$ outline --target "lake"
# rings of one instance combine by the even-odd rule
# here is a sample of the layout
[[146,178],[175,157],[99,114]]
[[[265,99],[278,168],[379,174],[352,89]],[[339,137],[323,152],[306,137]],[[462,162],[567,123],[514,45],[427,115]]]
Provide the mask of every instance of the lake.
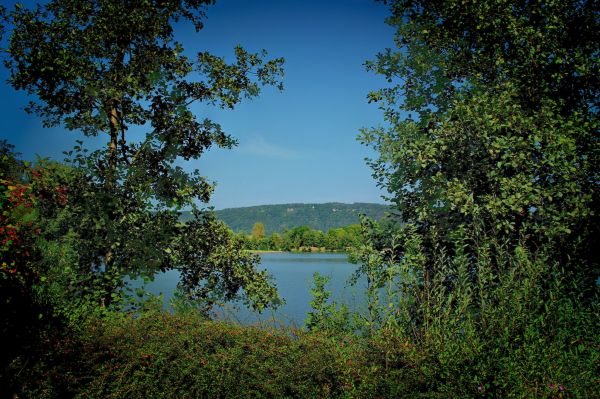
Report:
[[[361,310],[364,305],[364,282],[359,282],[356,286],[348,287],[346,283],[358,266],[349,262],[347,254],[331,253],[262,253],[261,258],[261,263],[257,268],[265,269],[271,274],[278,289],[280,296],[286,301],[276,312],[266,310],[261,316],[238,304],[229,304],[223,309],[217,313],[217,317],[235,320],[243,324],[250,324],[262,321],[273,320],[277,323],[292,326],[302,326],[310,309],[311,298],[310,291],[315,271],[331,278],[326,288],[332,292],[331,298],[339,303],[344,303],[352,310]],[[146,285],[146,290],[154,294],[163,294],[165,298],[165,304],[169,303],[179,279],[178,271],[170,271],[156,276],[154,281]]]

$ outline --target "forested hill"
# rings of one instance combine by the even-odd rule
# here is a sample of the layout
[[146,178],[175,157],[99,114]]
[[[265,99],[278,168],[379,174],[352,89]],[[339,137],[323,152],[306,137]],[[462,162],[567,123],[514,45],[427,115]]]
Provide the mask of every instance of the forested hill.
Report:
[[364,214],[370,218],[381,219],[389,209],[388,205],[369,203],[356,203],[352,204],[336,203],[325,203],[323,204],[290,204],[268,205],[225,209],[216,211],[218,217],[222,220],[233,230],[237,232],[241,231],[250,232],[255,222],[263,223],[267,234],[274,232],[283,232],[286,228],[290,229],[299,226],[308,226],[316,230],[327,231],[332,228],[336,228],[358,223],[360,214]]

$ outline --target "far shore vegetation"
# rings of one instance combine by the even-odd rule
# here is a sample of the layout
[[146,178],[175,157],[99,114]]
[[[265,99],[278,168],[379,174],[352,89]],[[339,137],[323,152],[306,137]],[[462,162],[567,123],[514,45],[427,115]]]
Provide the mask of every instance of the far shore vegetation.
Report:
[[314,230],[307,226],[301,226],[286,230],[280,234],[275,232],[265,236],[265,227],[263,223],[257,222],[253,226],[251,234],[247,234],[242,232],[236,234],[237,239],[241,241],[244,248],[248,250],[266,252],[264,251],[307,252],[347,252],[356,247],[360,244],[361,234],[361,226],[357,224],[338,228],[331,229],[325,233],[319,230]]

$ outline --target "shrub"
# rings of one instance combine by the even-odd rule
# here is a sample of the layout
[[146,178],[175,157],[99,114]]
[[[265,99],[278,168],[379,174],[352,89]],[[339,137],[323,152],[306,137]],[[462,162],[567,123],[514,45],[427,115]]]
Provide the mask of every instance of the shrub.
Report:
[[[372,287],[372,292],[387,286],[386,303],[376,303],[369,318],[377,322],[371,347],[384,373],[388,376],[414,374],[413,395],[419,393],[444,397],[595,397],[598,393],[596,377],[599,358],[597,331],[599,327],[597,301],[590,305],[581,298],[573,297],[573,287],[568,286],[564,270],[545,255],[543,248],[534,253],[519,245],[513,250],[497,240],[486,238],[469,247],[471,235],[460,231],[454,236],[453,247],[446,252],[434,244],[435,275],[428,282],[421,274],[425,268],[421,237],[409,226],[405,226],[404,234],[396,238],[406,250],[401,260],[386,258],[385,251],[378,257],[367,251],[361,257],[379,260],[366,271],[379,278]],[[399,395],[396,391],[408,380],[404,377],[398,384],[386,376],[387,394]]]
[[280,398],[291,397],[338,397],[352,386],[352,360],[348,361],[353,346],[348,342],[341,344],[322,334],[304,332],[295,330],[285,331],[256,326],[246,327],[206,320],[191,312],[174,315],[158,311],[137,315],[117,313],[106,319],[91,319],[78,334],[56,342],[55,350],[29,370],[28,383],[23,392],[23,397],[52,397],[73,396],[83,398],[157,398],[216,397],[239,398],[266,397]]

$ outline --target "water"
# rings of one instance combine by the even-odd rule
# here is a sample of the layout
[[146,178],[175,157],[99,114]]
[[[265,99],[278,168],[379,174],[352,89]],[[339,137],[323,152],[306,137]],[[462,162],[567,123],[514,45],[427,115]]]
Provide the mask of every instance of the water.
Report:
[[[361,310],[364,305],[364,282],[360,282],[355,286],[351,287],[347,286],[348,280],[356,269],[357,265],[349,263],[346,254],[320,253],[265,253],[260,255],[261,259],[260,269],[265,269],[271,274],[278,289],[280,295],[286,302],[275,312],[267,310],[261,316],[238,304],[227,304],[221,311],[217,312],[217,317],[236,320],[243,324],[251,324],[259,321],[274,320],[278,323],[294,326],[302,326],[310,309],[310,291],[315,271],[331,278],[326,288],[332,292],[331,299],[349,306],[350,310]],[[167,304],[172,297],[179,278],[178,271],[170,271],[156,276],[154,281],[146,285],[146,290],[154,294],[163,294]]]

